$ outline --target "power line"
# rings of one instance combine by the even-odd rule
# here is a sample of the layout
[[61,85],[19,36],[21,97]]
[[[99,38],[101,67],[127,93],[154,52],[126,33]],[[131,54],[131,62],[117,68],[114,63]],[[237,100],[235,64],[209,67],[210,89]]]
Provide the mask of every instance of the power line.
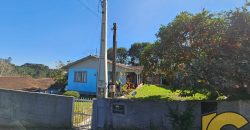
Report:
[[[91,13],[95,16],[101,20],[100,17],[101,12],[102,14],[102,9],[99,8],[102,7],[102,0],[98,0],[97,12],[99,13],[97,13],[92,9],[85,3],[80,0],[78,0],[79,3]],[[108,22],[108,27],[112,27],[113,26],[109,23]],[[100,23],[100,21],[97,22]]]
[[[102,0],[98,0],[97,5],[97,11],[95,11],[91,8],[89,6],[86,2],[86,0],[85,1],[84,3],[83,0],[78,0],[78,1],[82,7],[84,7],[86,9],[93,15],[99,19],[97,22],[99,23],[97,24],[101,24],[101,15],[103,10],[102,9],[103,4]],[[110,23],[108,23],[108,27],[112,27]],[[97,42],[96,44],[96,48],[99,48]],[[96,27],[98,27],[97,25]]]
[[[77,1],[91,13],[98,18],[100,18],[100,15],[93,10],[85,3],[80,0]],[[98,5],[99,5],[99,4],[98,3]],[[99,7],[98,6],[98,8],[99,8]]]
[[[93,15],[97,18],[99,19],[97,21],[98,25],[101,25],[101,20],[100,13],[101,15],[100,8],[101,6],[102,8],[102,1],[100,0],[98,0],[97,4],[97,8],[96,9],[98,10],[94,11],[91,7],[90,9],[89,4],[86,3],[86,0],[85,1],[84,3],[82,0],[78,0],[78,1],[83,8],[86,9]],[[83,55],[90,54],[92,53],[89,51],[84,53],[83,54]],[[95,44],[96,48],[100,48],[97,46],[100,44],[96,43]],[[98,31],[99,27],[100,26],[95,26]],[[96,52],[92,54],[97,54],[97,52]]]
[[102,6],[102,1],[100,0],[98,0],[98,8],[97,6],[98,10],[98,13],[101,13],[102,11],[103,10],[99,8]]

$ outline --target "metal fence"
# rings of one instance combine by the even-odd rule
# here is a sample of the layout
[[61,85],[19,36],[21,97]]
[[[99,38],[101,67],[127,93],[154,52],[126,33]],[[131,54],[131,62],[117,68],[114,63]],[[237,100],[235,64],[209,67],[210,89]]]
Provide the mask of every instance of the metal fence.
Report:
[[91,129],[92,112],[92,108],[93,100],[90,98],[78,98],[80,99],[75,99],[74,102],[73,111],[74,109],[73,118],[73,126],[78,128],[85,129]]

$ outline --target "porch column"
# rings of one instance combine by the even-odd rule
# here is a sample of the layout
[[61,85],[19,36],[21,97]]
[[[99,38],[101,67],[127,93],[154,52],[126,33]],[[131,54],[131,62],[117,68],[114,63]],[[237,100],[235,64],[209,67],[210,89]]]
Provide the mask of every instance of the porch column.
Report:
[[141,75],[139,73],[139,84],[141,84]]
[[140,82],[139,81],[139,75],[140,74],[136,73],[137,80],[137,84],[138,86]]

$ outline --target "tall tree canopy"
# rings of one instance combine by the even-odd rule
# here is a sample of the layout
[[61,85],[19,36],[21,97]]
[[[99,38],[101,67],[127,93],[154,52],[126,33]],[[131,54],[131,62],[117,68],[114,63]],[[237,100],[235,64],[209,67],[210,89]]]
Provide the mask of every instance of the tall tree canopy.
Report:
[[[118,63],[127,64],[128,62],[128,52],[126,48],[117,48],[117,55],[116,60]],[[107,51],[108,58],[109,60],[113,60],[113,48],[109,48]]]
[[156,73],[163,76],[167,77],[172,84],[178,84],[178,86],[200,86],[201,84],[218,89],[222,89],[236,87],[250,87],[250,83],[248,79],[250,78],[250,45],[249,41],[250,37],[250,12],[244,8],[221,13],[222,14],[214,14],[204,10],[202,12],[195,14],[184,12],[180,13],[172,22],[167,25],[162,26],[157,34],[158,41],[151,47],[144,49],[143,54],[143,64],[146,69],[144,69],[145,73],[150,74]]
[[[194,15],[186,12],[183,12],[175,18],[175,20],[166,26],[162,26],[159,31],[157,35],[159,43],[157,47],[159,51],[159,66],[160,71],[167,76],[172,78],[177,75],[180,76],[178,79],[186,79],[188,76],[188,70],[182,67],[191,67],[193,62],[201,61],[207,58],[213,58],[216,53],[216,48],[221,44],[224,34],[227,25],[224,19],[214,15],[205,10],[200,13]],[[197,79],[203,79],[204,74],[199,75],[195,74]]]
[[132,44],[128,51],[128,56],[130,57],[129,64],[132,65],[136,66],[141,65],[141,55],[145,47],[149,45],[151,43],[145,42],[141,42],[143,43],[136,43]]

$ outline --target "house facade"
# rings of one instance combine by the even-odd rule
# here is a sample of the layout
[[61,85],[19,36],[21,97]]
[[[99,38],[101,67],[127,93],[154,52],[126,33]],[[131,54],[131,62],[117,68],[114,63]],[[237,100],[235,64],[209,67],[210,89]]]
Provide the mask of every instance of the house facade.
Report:
[[[68,83],[65,89],[68,91],[77,91],[81,94],[96,94],[97,85],[98,71],[98,57],[96,56],[88,56],[86,57],[69,64],[65,67],[67,69],[68,73]],[[140,84],[141,82],[141,73],[143,68],[141,67],[128,66],[126,65],[117,63],[116,66],[116,78],[121,84],[125,84],[128,82],[130,82],[136,85]],[[108,60],[108,81],[111,82],[112,76],[112,61]]]

